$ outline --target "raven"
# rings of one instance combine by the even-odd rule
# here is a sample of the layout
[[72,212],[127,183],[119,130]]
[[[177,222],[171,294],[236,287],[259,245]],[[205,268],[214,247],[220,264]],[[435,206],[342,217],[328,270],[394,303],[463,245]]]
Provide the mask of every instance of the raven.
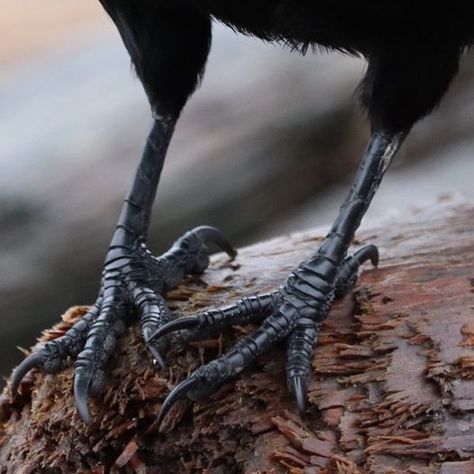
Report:
[[[79,414],[86,423],[91,421],[86,397],[100,391],[104,384],[104,367],[126,325],[126,315],[132,309],[137,313],[145,342],[159,365],[165,365],[160,354],[169,339],[166,335],[178,329],[185,338],[199,338],[214,330],[235,324],[258,323],[260,327],[217,359],[199,368],[170,392],[161,409],[159,420],[163,418],[176,400],[187,395],[193,399],[205,396],[247,368],[261,355],[283,340],[287,340],[287,384],[302,412],[305,408],[305,390],[313,347],[321,325],[334,299],[348,293],[355,284],[360,265],[368,260],[377,266],[378,252],[374,245],[368,245],[352,255],[348,254],[350,244],[388,166],[414,124],[437,106],[457,73],[461,54],[474,44],[474,3],[470,0],[452,0],[449,4],[424,0],[341,0],[337,2],[308,0],[99,0],[119,31],[150,102],[153,124],[129,194],[126,199],[106,257],[98,299],[86,315],[65,334],[26,358],[13,373],[12,389],[15,394],[24,375],[38,365],[48,372],[59,371],[75,358],[74,391]],[[245,298],[225,308],[171,321],[162,295],[164,288],[177,284],[186,273],[203,273],[209,262],[208,243],[215,243],[232,257],[236,253],[221,232],[212,227],[201,226],[185,234],[163,255],[156,257],[147,250],[146,241],[151,211],[168,146],[181,111],[202,77],[211,42],[211,25],[213,20],[221,21],[236,30],[270,42],[281,42],[300,52],[319,47],[365,57],[368,67],[359,87],[360,102],[370,120],[371,136],[349,193],[324,241],[309,259],[299,265],[274,293]]]

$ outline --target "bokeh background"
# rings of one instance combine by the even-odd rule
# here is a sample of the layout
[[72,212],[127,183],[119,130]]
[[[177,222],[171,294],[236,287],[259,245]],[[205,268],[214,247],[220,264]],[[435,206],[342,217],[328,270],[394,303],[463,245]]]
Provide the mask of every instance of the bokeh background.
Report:
[[[125,194],[130,183],[149,125],[148,107],[139,82],[135,79],[126,53],[113,26],[95,0],[0,0],[0,373],[5,376],[22,357],[15,346],[29,347],[42,328],[50,326],[69,305],[91,303],[95,300],[103,258]],[[316,225],[329,224],[343,198],[369,134],[366,121],[357,107],[353,92],[364,71],[363,61],[338,54],[295,55],[283,48],[238,35],[216,23],[214,30],[214,43],[204,83],[187,106],[179,124],[166,163],[151,229],[151,247],[157,254],[191,226],[204,223],[220,226],[237,246],[267,237]],[[397,226],[396,215],[458,195],[474,197],[474,55],[464,60],[461,74],[439,110],[415,129],[384,182],[367,217],[392,216],[391,225]]]

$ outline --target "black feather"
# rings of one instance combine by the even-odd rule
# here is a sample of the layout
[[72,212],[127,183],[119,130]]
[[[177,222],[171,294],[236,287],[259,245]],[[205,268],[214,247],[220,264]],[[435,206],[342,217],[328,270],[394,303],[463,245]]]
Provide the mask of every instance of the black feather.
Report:
[[211,41],[211,19],[219,20],[236,31],[271,42],[279,42],[303,54],[309,50],[328,49],[365,57],[369,64],[368,71],[359,88],[362,105],[367,109],[373,126],[393,131],[409,129],[416,121],[433,110],[440,101],[456,73],[461,52],[474,43],[474,2],[470,0],[454,0],[449,3],[420,0],[416,2],[405,0],[346,0],[337,2],[312,0],[133,0],[100,0],[116,24],[154,108],[178,114],[197,85],[203,72]]

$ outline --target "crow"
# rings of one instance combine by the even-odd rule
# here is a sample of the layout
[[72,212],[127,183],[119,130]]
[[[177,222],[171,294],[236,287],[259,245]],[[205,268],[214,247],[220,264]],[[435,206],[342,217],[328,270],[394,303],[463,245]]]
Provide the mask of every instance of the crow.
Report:
[[[212,331],[236,324],[259,323],[258,330],[238,342],[220,358],[200,367],[173,389],[164,402],[158,418],[160,422],[175,401],[185,396],[196,398],[205,396],[252,365],[257,358],[283,341],[287,340],[287,383],[301,411],[305,411],[305,391],[313,348],[321,325],[335,299],[351,291],[356,281],[360,265],[369,260],[376,266],[378,261],[378,248],[370,244],[350,256],[349,246],[386,170],[414,124],[437,106],[457,73],[461,54],[474,44],[474,1],[454,0],[447,2],[391,0],[99,0],[118,30],[149,100],[153,122],[131,189],[125,201],[106,256],[98,298],[87,314],[63,336],[48,343],[25,359],[13,374],[12,389],[15,394],[24,375],[34,367],[40,366],[47,372],[56,372],[75,359],[74,392],[79,414],[86,423],[91,421],[87,403],[88,394],[97,394],[104,386],[104,367],[126,325],[126,316],[131,309],[137,314],[145,342],[159,365],[164,365],[161,355],[172,331],[180,330],[183,337],[198,339]],[[212,21],[220,21],[237,31],[271,42],[279,42],[301,52],[323,48],[363,57],[367,62],[367,69],[358,89],[361,104],[370,122],[370,138],[351,188],[327,236],[311,257],[300,264],[275,292],[245,298],[223,309],[209,311],[197,316],[171,320],[162,295],[164,289],[177,284],[186,273],[204,273],[209,261],[208,243],[215,243],[233,258],[236,252],[221,232],[213,227],[201,226],[185,234],[163,255],[154,257],[147,248],[146,241],[150,215],[168,146],[181,111],[202,77],[211,42]]]

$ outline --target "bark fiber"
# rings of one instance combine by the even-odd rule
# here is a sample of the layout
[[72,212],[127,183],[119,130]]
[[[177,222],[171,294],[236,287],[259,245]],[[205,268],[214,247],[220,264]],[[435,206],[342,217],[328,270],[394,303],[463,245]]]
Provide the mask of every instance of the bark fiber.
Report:
[[[274,350],[237,381],[227,384],[207,401],[196,403],[182,401],[175,406],[159,433],[153,421],[168,390],[202,362],[212,359],[253,328],[235,327],[216,339],[187,345],[175,344],[166,355],[168,370],[156,371],[134,325],[126,332],[108,366],[109,381],[103,394],[90,400],[94,423],[87,428],[79,419],[73,404],[71,368],[57,375],[45,375],[38,370],[31,371],[21,386],[22,394],[12,401],[7,388],[0,401],[0,473],[182,473],[193,472],[220,473],[386,473],[455,474],[474,473],[474,207],[467,204],[440,205],[402,219],[389,218],[363,227],[353,248],[370,242],[378,245],[382,259],[378,269],[365,268],[353,293],[335,304],[324,325],[315,353],[308,393],[310,410],[301,419],[285,385],[283,346]],[[238,297],[272,290],[281,284],[292,269],[315,250],[325,232],[323,228],[270,240],[241,250],[233,263],[220,255],[213,258],[210,269],[200,278],[188,278],[181,286],[167,293],[167,300],[175,315],[187,315],[228,303]],[[75,307],[66,312],[61,323],[43,334],[41,341],[60,336],[87,308]]]

